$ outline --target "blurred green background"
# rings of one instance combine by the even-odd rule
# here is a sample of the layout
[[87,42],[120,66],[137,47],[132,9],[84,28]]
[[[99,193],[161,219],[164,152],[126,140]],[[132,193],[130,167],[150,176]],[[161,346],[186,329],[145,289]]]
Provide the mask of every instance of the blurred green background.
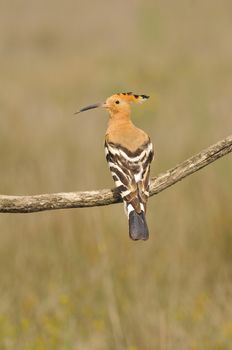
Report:
[[[133,107],[134,122],[149,133],[156,147],[156,157],[151,170],[154,176],[231,133],[232,88],[232,1],[170,1],[100,1],[92,2],[68,1],[2,0],[0,4],[0,104],[1,108],[0,129],[0,155],[1,159],[0,194],[28,194],[108,188],[114,186],[105,160],[103,147],[107,118],[106,112],[99,109],[74,117],[73,112],[87,104],[101,101],[116,92],[125,91],[148,94],[152,97],[145,105]],[[232,349],[232,239],[231,186],[232,171],[231,156],[228,156],[149,200],[147,215],[151,236],[148,242],[132,242],[128,237],[127,221],[121,204],[98,208],[66,210],[33,214],[0,214],[0,349],[7,350],[122,350],[207,350]]]

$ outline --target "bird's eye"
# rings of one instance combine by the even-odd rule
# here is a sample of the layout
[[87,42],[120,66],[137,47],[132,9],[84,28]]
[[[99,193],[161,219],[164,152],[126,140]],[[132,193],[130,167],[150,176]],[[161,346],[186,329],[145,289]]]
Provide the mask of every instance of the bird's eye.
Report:
[[115,103],[118,104],[121,102],[118,100],[116,100]]

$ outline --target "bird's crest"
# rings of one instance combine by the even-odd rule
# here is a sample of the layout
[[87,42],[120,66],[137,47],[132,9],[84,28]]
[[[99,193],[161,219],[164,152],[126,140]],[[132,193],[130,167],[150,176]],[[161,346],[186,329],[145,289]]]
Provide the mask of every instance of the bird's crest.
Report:
[[128,102],[142,103],[148,99],[149,97],[148,95],[140,94],[134,94],[131,92],[118,93],[114,95],[119,97],[119,98]]

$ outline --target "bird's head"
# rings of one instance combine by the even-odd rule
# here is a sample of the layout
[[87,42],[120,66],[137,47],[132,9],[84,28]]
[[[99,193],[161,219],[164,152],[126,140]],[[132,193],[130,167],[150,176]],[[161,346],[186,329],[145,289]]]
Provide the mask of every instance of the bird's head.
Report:
[[77,112],[75,114],[91,109],[101,107],[105,108],[109,110],[110,114],[125,113],[129,113],[130,111],[130,103],[142,103],[147,100],[150,97],[146,95],[139,95],[129,92],[127,93],[118,93],[108,97],[104,103],[99,103],[90,105],[81,109]]

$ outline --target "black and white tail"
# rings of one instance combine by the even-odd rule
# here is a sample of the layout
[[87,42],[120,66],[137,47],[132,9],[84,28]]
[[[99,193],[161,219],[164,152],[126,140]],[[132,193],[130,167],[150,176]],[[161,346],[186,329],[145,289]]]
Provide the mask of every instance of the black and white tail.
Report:
[[138,213],[134,210],[132,210],[129,215],[129,219],[128,217],[129,223],[129,234],[131,239],[134,240],[147,240],[149,237],[149,232],[148,227],[147,225],[144,211],[142,211],[139,213]]

